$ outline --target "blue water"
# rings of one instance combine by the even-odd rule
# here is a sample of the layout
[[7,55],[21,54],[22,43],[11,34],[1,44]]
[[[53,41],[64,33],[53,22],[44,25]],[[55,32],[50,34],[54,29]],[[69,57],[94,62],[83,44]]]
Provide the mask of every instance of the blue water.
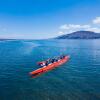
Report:
[[[14,41],[0,41],[0,100],[100,100],[100,40],[16,40]],[[34,70],[38,68],[36,64],[36,62],[40,61],[57,56],[64,53],[67,54],[71,56],[71,58],[68,63],[65,64],[36,78],[32,78],[29,76],[29,72]]]

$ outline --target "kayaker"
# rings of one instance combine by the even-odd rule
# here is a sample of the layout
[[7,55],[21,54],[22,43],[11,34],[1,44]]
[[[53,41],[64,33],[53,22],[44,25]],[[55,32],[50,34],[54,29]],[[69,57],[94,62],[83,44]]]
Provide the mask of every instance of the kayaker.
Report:
[[66,56],[64,55],[62,55],[61,54],[60,59],[62,59]]
[[45,65],[48,66],[48,61],[47,62],[46,60]]
[[39,64],[42,68],[43,67],[45,66],[45,62],[41,62],[43,63]]
[[62,59],[62,56],[60,56],[60,59]]
[[58,60],[56,57],[55,61],[57,62]]
[[54,58],[50,61],[53,63],[54,63],[55,59]]
[[65,55],[63,55],[63,58],[65,58]]

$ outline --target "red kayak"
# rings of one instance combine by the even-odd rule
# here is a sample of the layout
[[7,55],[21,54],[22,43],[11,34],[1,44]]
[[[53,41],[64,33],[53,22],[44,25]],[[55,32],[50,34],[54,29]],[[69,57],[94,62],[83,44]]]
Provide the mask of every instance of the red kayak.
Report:
[[[41,74],[51,70],[63,64],[69,60],[70,56],[65,56],[64,58],[57,61],[53,63],[49,64],[47,65],[49,66],[45,66],[41,68],[40,68],[29,73],[32,77],[35,77]],[[41,62],[40,61],[40,63],[41,63]]]

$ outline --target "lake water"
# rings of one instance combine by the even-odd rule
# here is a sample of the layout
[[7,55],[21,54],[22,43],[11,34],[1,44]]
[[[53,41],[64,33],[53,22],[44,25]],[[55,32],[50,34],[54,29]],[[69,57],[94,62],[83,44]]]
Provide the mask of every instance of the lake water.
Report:
[[[100,40],[18,40],[12,41],[8,40],[10,41],[1,41],[0,44],[0,100],[100,100]],[[29,76],[29,72],[39,68],[36,64],[39,61],[45,60],[52,57],[60,55],[61,54],[67,54],[71,56],[69,62],[62,65],[60,67],[46,73],[36,78],[32,78]]]

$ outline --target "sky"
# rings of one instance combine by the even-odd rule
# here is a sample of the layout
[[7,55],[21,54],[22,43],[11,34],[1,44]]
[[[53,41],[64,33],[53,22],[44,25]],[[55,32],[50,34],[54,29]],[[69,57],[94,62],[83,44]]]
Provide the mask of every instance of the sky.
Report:
[[65,34],[68,34],[75,31],[85,30],[86,31],[91,31],[95,32],[100,33],[100,0],[0,0],[0,38],[7,38],[26,39],[41,39],[50,38]]

